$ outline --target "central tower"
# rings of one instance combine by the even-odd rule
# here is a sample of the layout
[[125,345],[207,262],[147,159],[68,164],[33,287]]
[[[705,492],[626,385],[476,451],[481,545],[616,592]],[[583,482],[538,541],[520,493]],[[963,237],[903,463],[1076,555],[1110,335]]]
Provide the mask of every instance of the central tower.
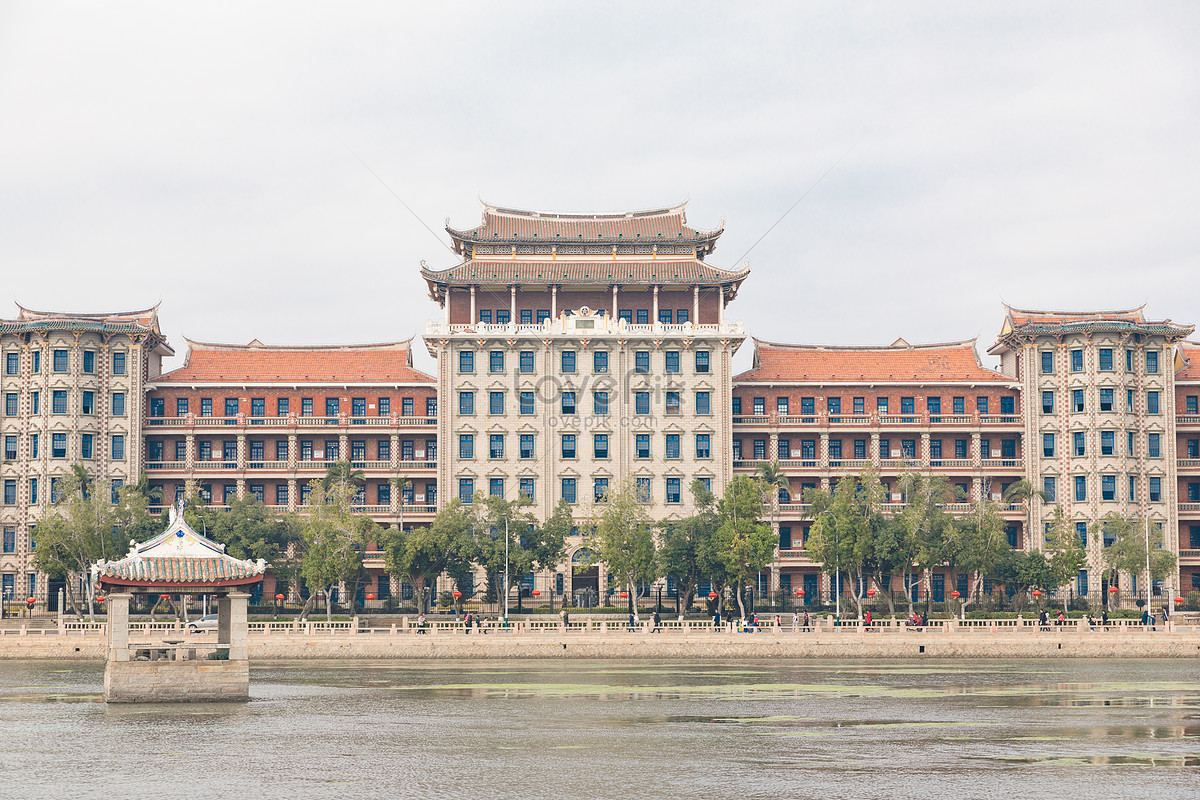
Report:
[[446,227],[462,262],[443,270],[422,269],[432,297],[444,310],[443,321],[429,324],[424,341],[438,362],[440,405],[439,423],[441,503],[454,496],[468,502],[475,492],[515,499],[526,494],[538,516],[545,519],[560,498],[577,507],[588,507],[628,475],[647,493],[653,519],[679,518],[692,511],[691,480],[699,478],[720,494],[731,473],[730,432],[731,358],[745,338],[741,323],[726,321],[725,310],[749,270],[728,271],[705,263],[723,230],[698,230],[687,225],[683,205],[648,211],[602,214],[560,214],[506,209],[484,204],[482,224],[469,230]]

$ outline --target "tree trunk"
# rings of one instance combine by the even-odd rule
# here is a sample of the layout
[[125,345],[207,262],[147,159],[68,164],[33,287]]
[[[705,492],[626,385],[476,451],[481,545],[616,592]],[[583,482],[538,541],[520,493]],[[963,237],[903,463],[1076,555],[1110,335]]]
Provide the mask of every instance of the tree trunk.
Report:
[[743,582],[739,580],[736,590],[736,594],[739,611],[739,617],[744,620],[746,616],[742,596],[742,588],[741,583]]
[[300,612],[299,617],[300,621],[307,621],[308,618],[315,606],[316,598],[316,594],[310,594],[306,600]]
[[331,596],[332,588],[332,584],[325,588],[325,601],[327,617],[327,623],[332,623],[332,601]]
[[904,590],[908,607],[908,614],[910,618],[914,613],[914,606],[912,596],[912,587],[913,573],[909,570],[904,571]]

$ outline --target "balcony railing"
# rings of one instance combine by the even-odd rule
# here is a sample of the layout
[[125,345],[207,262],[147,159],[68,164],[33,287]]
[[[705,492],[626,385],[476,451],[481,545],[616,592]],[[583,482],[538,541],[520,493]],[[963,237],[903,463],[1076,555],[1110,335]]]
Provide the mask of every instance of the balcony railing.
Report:
[[1200,468],[1200,458],[1180,458],[1177,462],[1177,466],[1182,469],[1195,468]]
[[147,427],[191,427],[198,428],[229,427],[244,428],[249,427],[286,428],[341,427],[381,427],[388,428],[425,427],[437,424],[437,418],[432,416],[392,415],[383,416],[325,415],[290,415],[279,417],[257,416],[199,416],[190,414],[182,417],[147,417]]
[[[245,463],[245,469],[250,470],[279,471],[323,471],[333,464],[340,463],[340,460],[298,460],[293,467],[286,461],[247,459]],[[195,459],[192,469],[198,471],[225,470],[239,470],[238,461],[219,458],[205,460]],[[400,472],[436,469],[436,461],[401,459],[394,470]],[[187,471],[187,461],[148,461],[145,465],[146,470],[179,471]],[[365,461],[351,460],[351,468],[369,471],[393,471],[391,461]]]
[[1180,558],[1195,559],[1200,559],[1200,549],[1181,549],[1179,553]]
[[1184,502],[1179,504],[1179,512],[1200,512],[1200,502]]
[[1019,426],[1023,424],[1021,416],[1010,414],[946,414],[923,412],[893,414],[885,413],[840,414],[827,411],[796,415],[776,411],[733,416],[733,425],[784,427],[804,426],[815,427],[837,427],[842,426],[865,427],[947,427],[970,428],[986,426]]
[[1176,425],[1200,425],[1200,414],[1181,414],[1176,416]]
[[590,336],[603,335],[670,335],[683,336],[706,335],[744,335],[744,324],[738,320],[719,323],[664,323],[660,322],[644,323],[633,323],[605,314],[586,320],[594,323],[586,329],[577,324],[584,318],[564,315],[533,324],[510,323],[461,323],[429,322],[426,327],[426,336],[437,337],[457,334],[498,336],[525,335],[540,337],[551,336],[565,336],[574,337],[584,333]]

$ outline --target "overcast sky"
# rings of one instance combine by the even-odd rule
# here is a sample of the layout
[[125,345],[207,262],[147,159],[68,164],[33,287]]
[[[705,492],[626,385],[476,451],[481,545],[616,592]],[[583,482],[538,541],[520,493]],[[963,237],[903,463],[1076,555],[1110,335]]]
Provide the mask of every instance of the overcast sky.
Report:
[[[478,224],[479,200],[540,210],[599,211],[657,207],[689,198],[688,221],[699,227],[727,226],[711,263],[732,268],[798,199],[804,198],[748,255],[752,271],[730,313],[758,337],[781,341],[859,344],[980,338],[984,350],[997,333],[1004,301],[1027,307],[1106,308],[1146,304],[1152,317],[1200,322],[1196,261],[1200,248],[1200,5],[1193,3],[790,3],[472,4],[18,3],[0,2],[0,299],[51,310],[125,310],[159,303],[164,330],[182,357],[184,340],[285,343],[393,341],[419,335],[439,313],[418,273],[422,259],[439,268],[455,263],[442,226]],[[372,171],[437,235],[414,218]],[[418,345],[419,366],[433,366]]]

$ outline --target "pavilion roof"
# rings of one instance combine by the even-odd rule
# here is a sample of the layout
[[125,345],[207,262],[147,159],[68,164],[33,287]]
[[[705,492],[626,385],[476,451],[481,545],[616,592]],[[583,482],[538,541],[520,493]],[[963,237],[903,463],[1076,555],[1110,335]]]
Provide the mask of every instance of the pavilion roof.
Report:
[[749,267],[734,271],[721,269],[694,258],[679,259],[659,258],[654,260],[576,260],[564,259],[533,261],[485,261],[472,259],[443,270],[422,269],[422,274],[430,283],[443,285],[480,283],[521,284],[668,284],[672,283],[716,285],[737,284],[749,274]]
[[755,339],[754,367],[734,377],[734,383],[828,383],[854,384],[875,383],[948,383],[1013,382],[1008,377],[982,366],[973,339],[959,342],[913,345],[900,338],[888,346],[833,346],[772,343]]
[[543,212],[500,207],[484,202],[481,224],[475,228],[459,229],[451,227],[448,220],[446,227],[459,254],[467,255],[466,245],[472,243],[538,242],[543,243],[695,243],[701,256],[711,251],[724,226],[711,230],[702,230],[691,227],[686,222],[685,203],[658,209],[609,213],[575,213]]
[[158,318],[158,304],[146,309],[122,312],[52,312],[29,309],[17,304],[18,314],[14,320],[0,320],[0,332],[11,333],[30,333],[56,330],[87,331],[106,333],[124,333],[145,336],[154,348],[164,355],[173,355],[174,351],[167,343],[161,331]]
[[171,507],[171,521],[167,530],[144,543],[132,543],[128,555],[119,560],[101,561],[93,566],[93,574],[100,583],[118,586],[164,588],[175,587],[234,586],[260,581],[268,565],[262,560],[239,560],[225,553],[224,547],[192,529],[176,508]]
[[1005,304],[1006,313],[999,336],[988,352],[993,353],[1005,352],[1020,342],[1039,336],[1053,336],[1076,333],[1110,332],[1165,336],[1170,341],[1176,341],[1188,335],[1194,330],[1194,326],[1174,323],[1168,319],[1157,321],[1147,320],[1144,313],[1144,305],[1132,309],[1091,311],[1041,311],[1017,309]]
[[435,378],[412,368],[411,340],[381,344],[304,346],[269,346],[255,340],[245,345],[204,343],[187,339],[188,353],[182,366],[155,379],[154,384],[192,384],[214,382],[233,382],[249,384],[278,383],[315,383],[336,384],[359,383],[435,383]]

